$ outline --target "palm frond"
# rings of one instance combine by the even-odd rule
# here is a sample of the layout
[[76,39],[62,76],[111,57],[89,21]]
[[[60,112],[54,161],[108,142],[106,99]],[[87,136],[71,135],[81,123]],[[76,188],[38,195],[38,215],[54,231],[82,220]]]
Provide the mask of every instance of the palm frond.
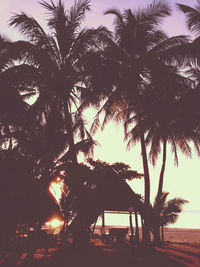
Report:
[[171,9],[167,1],[163,0],[155,0],[150,4],[144,9],[143,8],[141,12],[140,10],[140,21],[150,24],[155,25],[159,25],[164,17],[169,16],[171,13]]
[[177,4],[178,9],[185,13],[186,17],[186,21],[187,25],[190,30],[198,35],[200,34],[200,10],[198,10],[189,6],[181,4]]
[[[50,0],[50,5],[48,2],[44,1],[39,2],[41,6],[43,6],[47,11],[51,13],[55,11],[56,10],[56,6],[52,0]],[[60,0],[58,1],[61,2]]]
[[70,9],[69,19],[72,24],[73,22],[73,26],[75,30],[78,27],[80,27],[80,23],[84,20],[85,16],[85,13],[88,11],[90,11],[90,0],[76,0],[74,4]]
[[153,208],[159,211],[159,212],[163,210],[165,206],[167,197],[168,197],[169,193],[167,192],[162,192],[162,193],[159,199],[156,198],[154,201]]
[[188,143],[185,139],[186,138],[179,138],[178,142],[178,146],[181,150],[183,154],[184,153],[186,156],[191,158],[192,154],[192,151]]
[[100,127],[101,123],[100,125],[100,118],[99,117],[100,113],[98,112],[95,117],[91,126],[90,131],[91,134],[94,135]]
[[140,140],[139,126],[137,124],[134,128],[129,131],[130,132],[125,133],[124,141],[128,141],[127,146],[126,145],[127,150],[130,150],[132,146],[134,146],[137,142],[138,141]]
[[160,154],[161,149],[160,144],[160,137],[159,133],[154,133],[151,143],[151,147],[150,149],[149,156],[152,162],[153,166],[155,166],[156,162],[157,159],[159,154]]
[[171,150],[174,155],[174,163],[177,167],[178,165],[178,159],[177,148],[175,140],[173,138],[170,140],[169,141],[171,145]]
[[49,48],[50,46],[48,38],[45,32],[38,22],[32,17],[28,16],[27,14],[22,12],[21,14],[15,14],[15,15],[11,17],[9,25],[12,26],[19,28],[20,32],[26,36],[31,42],[41,47],[45,46],[45,49]]
[[[149,55],[156,56],[161,56],[162,58],[162,52],[164,52],[164,55],[168,53],[166,52],[170,49],[174,49],[178,46],[179,47],[183,45],[188,43],[189,41],[188,37],[184,35],[180,35],[180,36],[171,37],[166,39],[166,38],[160,42],[149,51],[146,55],[149,56]],[[176,57],[176,53],[173,53],[173,57],[175,58]]]

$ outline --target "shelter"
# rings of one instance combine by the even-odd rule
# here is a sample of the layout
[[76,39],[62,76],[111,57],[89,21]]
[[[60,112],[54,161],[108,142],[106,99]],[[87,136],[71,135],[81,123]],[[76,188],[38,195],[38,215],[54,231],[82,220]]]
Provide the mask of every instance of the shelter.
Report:
[[81,189],[78,194],[74,206],[76,209],[76,214],[69,228],[71,231],[75,231],[80,228],[85,229],[95,222],[100,214],[104,211],[124,211],[129,212],[130,208],[137,213],[143,214],[144,205],[143,201],[139,197],[130,187],[124,180],[120,178],[118,174],[110,167],[98,171],[88,170],[84,169],[80,167],[74,174],[76,177],[80,177],[79,185]]

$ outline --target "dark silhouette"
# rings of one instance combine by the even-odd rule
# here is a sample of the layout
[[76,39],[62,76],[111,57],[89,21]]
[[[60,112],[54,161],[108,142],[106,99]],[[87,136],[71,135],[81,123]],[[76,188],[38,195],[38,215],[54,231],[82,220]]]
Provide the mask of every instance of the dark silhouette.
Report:
[[[48,219],[54,212],[63,214],[67,224],[67,232],[72,232],[74,244],[82,248],[89,244],[90,227],[105,210],[120,211],[130,211],[130,222],[133,208],[137,224],[137,213],[142,216],[143,245],[150,246],[150,230],[154,231],[154,244],[161,245],[160,228],[176,219],[181,206],[187,202],[182,199],[173,199],[166,202],[167,193],[163,193],[163,187],[167,153],[167,143],[171,145],[176,164],[178,161],[177,148],[190,157],[192,153],[189,142],[192,141],[199,155],[200,132],[199,127],[199,83],[200,79],[199,56],[199,0],[196,8],[177,3],[178,8],[185,13],[189,29],[197,34],[197,38],[190,42],[187,37],[182,35],[169,38],[160,28],[161,20],[170,15],[171,11],[167,1],[154,1],[146,7],[135,11],[128,8],[122,12],[115,7],[104,12],[115,16],[113,33],[101,25],[96,29],[83,28],[82,23],[90,7],[90,0],[76,1],[68,11],[62,1],[55,2],[41,1],[40,5],[46,11],[48,32],[44,30],[34,18],[23,12],[13,15],[9,25],[18,28],[26,40],[13,42],[0,36],[0,200],[1,219],[0,224],[0,248],[6,250],[10,248],[16,235],[16,226],[21,227],[22,232],[31,225],[35,230],[29,234],[29,250],[26,264],[30,265],[36,248],[50,244],[54,245],[41,228],[42,223]],[[129,146],[140,140],[144,174],[144,200],[129,187],[125,181],[143,177],[124,163],[109,164],[105,162],[88,159],[89,167],[77,161],[78,153],[82,152],[88,157],[92,154],[95,143],[92,136],[100,126],[102,130],[111,119],[124,124],[125,138]],[[163,157],[157,194],[154,206],[150,205],[150,179],[147,149],[150,144],[150,159],[154,165],[162,149]],[[49,182],[57,176],[64,178],[66,188],[61,203],[57,203],[49,194]],[[83,112],[89,105],[98,108],[90,132],[87,127]],[[93,248],[103,258],[103,264],[108,258],[112,264],[112,257],[91,247],[87,249],[91,253]],[[78,250],[65,243],[73,257]],[[104,118],[101,126],[100,117],[103,113]],[[157,256],[157,251],[151,250],[152,255]],[[135,238],[139,239],[138,226]],[[97,262],[91,258],[92,265]],[[52,262],[58,260],[56,255]],[[33,97],[34,103],[29,104]]]
[[161,239],[157,236],[160,236],[160,231],[162,231],[162,243],[164,243],[164,227],[168,225],[170,223],[175,223],[178,218],[179,215],[182,211],[182,206],[187,203],[188,203],[188,201],[181,198],[174,198],[167,201],[166,200],[169,194],[170,193],[163,192],[159,198],[159,200],[157,196],[151,208],[151,220],[152,220],[151,224],[151,228],[154,235],[154,244],[160,246],[161,244]]
[[[159,25],[163,18],[171,14],[171,10],[168,4],[164,1],[154,1],[152,4],[138,11],[126,10],[122,13],[116,8],[110,9],[104,13],[115,15],[114,26],[115,24],[114,35],[105,49],[103,65],[106,61],[108,66],[112,66],[111,74],[114,80],[108,82],[108,86],[112,82],[112,89],[107,100],[97,114],[93,124],[92,130],[95,132],[99,125],[99,116],[104,113],[105,116],[102,127],[111,119],[124,122],[126,137],[129,147],[139,139],[141,145],[145,184],[145,197],[146,213],[144,216],[144,244],[148,245],[150,241],[149,216],[150,194],[150,181],[147,156],[145,140],[145,136],[147,129],[150,125],[145,125],[146,117],[153,114],[155,102],[158,103],[160,99],[156,102],[156,92],[160,89],[160,95],[171,88],[172,84],[167,88],[163,77],[167,79],[170,77],[176,84],[181,77],[177,74],[172,62],[178,62],[180,55],[176,52],[178,47],[188,43],[188,39],[184,36],[180,36],[168,38],[166,34],[160,30]],[[151,118],[151,123],[157,123],[155,118]],[[137,124],[136,128],[130,130],[130,126],[134,127],[135,123]],[[148,108],[152,108],[150,115]],[[103,89],[101,94],[105,93]]]
[[[119,211],[127,211],[131,207],[143,214],[143,203],[141,200],[141,196],[135,194],[125,181],[126,178],[135,178],[139,178],[143,175],[137,173],[136,171],[128,170],[126,165],[121,163],[117,163],[110,165],[108,163],[99,161],[94,161],[90,159],[88,162],[95,168],[93,170],[83,165],[77,166],[76,171],[70,174],[73,175],[73,179],[66,177],[66,183],[71,189],[67,196],[63,198],[61,205],[62,210],[65,215],[66,219],[70,224],[66,229],[67,232],[72,232],[74,237],[74,243],[78,245],[86,245],[89,240],[88,238],[90,226],[94,223],[104,210]],[[72,181],[75,183],[72,187],[67,184]],[[114,168],[118,169],[119,173],[114,169]]]

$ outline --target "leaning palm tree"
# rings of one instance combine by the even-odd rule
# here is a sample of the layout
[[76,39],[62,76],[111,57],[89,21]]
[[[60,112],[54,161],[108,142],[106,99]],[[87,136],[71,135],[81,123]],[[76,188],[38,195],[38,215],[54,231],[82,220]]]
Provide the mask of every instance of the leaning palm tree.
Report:
[[[179,215],[182,211],[182,207],[183,205],[188,203],[188,201],[184,199],[180,198],[174,198],[167,201],[166,200],[169,194],[170,193],[164,192],[163,192],[160,198],[161,199],[156,198],[152,207],[152,226],[151,224],[152,232],[155,234],[157,224],[159,226],[159,230],[162,229],[162,240],[164,243],[164,227],[171,223],[175,223],[177,220]],[[154,234],[154,241],[156,245],[160,245],[162,243],[158,243],[157,241]]]
[[[141,144],[142,157],[144,170],[145,188],[145,199],[146,211],[144,229],[144,243],[150,243],[150,234],[148,224],[148,213],[150,202],[150,181],[148,163],[145,142],[145,129],[143,124],[144,114],[143,97],[145,92],[151,87],[152,73],[152,69],[164,64],[166,58],[169,63],[169,57],[166,51],[169,49],[173,50],[175,46],[187,43],[187,39],[183,36],[169,38],[159,29],[159,25],[162,19],[170,14],[170,9],[168,5],[165,1],[154,1],[152,4],[136,12],[128,9],[122,13],[117,9],[110,9],[104,14],[111,14],[115,15],[115,23],[114,38],[107,47],[105,54],[104,54],[109,66],[113,66],[111,70],[114,74],[113,86],[107,100],[103,106],[99,111],[93,125],[93,131],[99,126],[99,118],[100,114],[105,113],[105,118],[102,126],[111,119],[130,121],[136,120],[138,125],[138,139]],[[175,56],[170,55],[171,59]]]
[[70,160],[77,164],[77,152],[75,148],[75,138],[73,130],[74,120],[78,117],[76,112],[81,89],[85,88],[84,83],[87,75],[85,71],[84,65],[90,50],[97,49],[102,44],[97,40],[100,35],[103,37],[106,32],[104,28],[92,29],[82,28],[82,21],[84,20],[86,12],[90,10],[89,0],[83,1],[76,1],[70,10],[66,10],[61,0],[57,5],[52,1],[49,3],[41,0],[40,5],[45,8],[47,15],[47,26],[50,28],[47,34],[37,21],[32,17],[24,13],[14,15],[10,20],[10,25],[18,28],[21,33],[25,36],[28,41],[16,41],[10,48],[9,53],[14,58],[31,65],[38,74],[37,83],[38,97],[36,101],[31,107],[33,118],[41,124],[46,124],[50,118],[52,113],[56,113],[60,122],[59,126],[61,131],[68,136],[68,150],[70,150]]

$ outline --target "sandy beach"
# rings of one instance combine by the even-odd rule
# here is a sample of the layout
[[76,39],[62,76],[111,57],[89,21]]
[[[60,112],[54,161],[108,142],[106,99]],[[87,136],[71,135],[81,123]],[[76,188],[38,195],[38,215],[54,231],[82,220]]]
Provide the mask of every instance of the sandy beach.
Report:
[[[200,229],[196,229],[180,228],[167,228],[164,230],[165,236],[165,241],[172,242],[183,243],[200,244]],[[100,235],[101,233],[101,227],[99,226],[97,226],[95,230],[95,233]],[[139,228],[139,229],[140,240],[142,236],[141,229],[141,228]],[[108,226],[104,228],[107,229],[114,227],[115,226]],[[130,234],[130,230],[129,228],[129,232]]]
[[82,266],[93,267],[93,266],[98,267],[102,266],[109,267],[113,266],[118,267],[118,266],[129,267],[129,266],[136,267],[200,267],[200,230],[194,229],[176,229],[170,228],[165,230],[165,236],[166,242],[164,246],[160,248],[153,247],[146,249],[131,245],[128,240],[121,243],[103,243],[100,238],[90,238],[90,246],[77,249],[72,244],[70,238],[67,243],[59,240],[51,247],[43,247],[39,246],[33,249],[27,249],[26,247],[14,249],[8,252],[0,252],[0,267],[9,266],[38,267],[52,267],[56,266],[61,267],[67,266],[78,267]]
[[200,229],[195,229],[177,228],[168,228],[166,229],[165,230],[165,241],[181,243],[199,244],[200,244]]

